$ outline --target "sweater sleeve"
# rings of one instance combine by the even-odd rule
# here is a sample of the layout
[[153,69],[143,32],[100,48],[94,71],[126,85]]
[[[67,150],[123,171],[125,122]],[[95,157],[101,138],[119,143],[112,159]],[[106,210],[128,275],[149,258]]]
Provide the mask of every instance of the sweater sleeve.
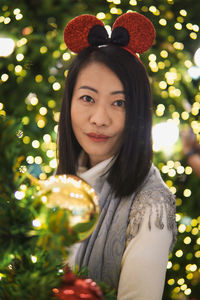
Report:
[[[143,221],[137,234],[128,244],[123,255],[118,292],[118,300],[161,300],[163,292],[167,265],[170,246],[172,242],[173,236],[172,231],[168,228],[167,223],[166,210],[164,210],[162,219],[163,223],[163,229],[161,229],[156,226],[157,214],[156,207],[152,206],[147,208],[143,217]],[[151,228],[149,228],[149,220],[151,214]]]

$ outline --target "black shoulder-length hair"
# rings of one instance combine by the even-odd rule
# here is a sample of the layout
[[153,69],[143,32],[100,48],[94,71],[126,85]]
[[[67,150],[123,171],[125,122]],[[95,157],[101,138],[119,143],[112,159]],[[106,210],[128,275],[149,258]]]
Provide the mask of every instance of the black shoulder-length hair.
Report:
[[68,71],[61,109],[58,130],[58,146],[59,144],[58,155],[59,163],[58,165],[57,174],[76,174],[78,157],[82,149],[74,135],[71,122],[71,103],[74,87],[80,70],[90,63],[95,62],[102,63],[113,71],[123,84],[126,100],[126,112],[125,125],[120,148],[116,158],[113,163],[108,172],[107,179],[115,195],[119,197],[128,196],[136,190],[144,180],[150,169],[152,162],[152,140],[151,136],[152,120],[152,105],[151,92],[149,80],[145,67],[137,58],[126,50],[118,46],[110,45],[101,47],[89,47],[81,51],[74,59]]

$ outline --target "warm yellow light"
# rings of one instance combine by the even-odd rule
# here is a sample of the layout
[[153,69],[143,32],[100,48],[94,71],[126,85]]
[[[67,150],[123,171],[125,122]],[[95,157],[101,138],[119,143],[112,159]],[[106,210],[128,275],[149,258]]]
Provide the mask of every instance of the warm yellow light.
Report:
[[177,169],[177,173],[179,174],[183,174],[185,170],[183,166],[179,166]]
[[182,28],[182,24],[180,23],[175,23],[174,27],[178,30],[181,30]]
[[13,14],[16,15],[20,13],[22,11],[18,8],[16,8],[13,10]]
[[178,222],[182,219],[181,218],[180,214],[176,213],[176,222]]
[[66,78],[68,74],[68,70],[65,70],[64,75]]
[[196,251],[198,252],[195,252],[195,256],[196,258],[200,258],[200,251]]
[[52,169],[50,166],[46,165],[44,166],[43,167],[45,173],[49,173],[53,170]]
[[112,7],[110,10],[110,13],[113,14],[117,14],[117,8],[116,7]]
[[193,273],[188,273],[186,277],[187,277],[188,280],[191,280],[193,277],[194,276]]
[[39,178],[41,180],[43,180],[47,179],[47,175],[44,173],[40,173]]
[[184,21],[184,18],[180,16],[178,18],[177,16],[177,21],[181,23],[185,22]]
[[166,50],[162,50],[160,53],[160,56],[164,58],[167,58],[168,56],[168,52]]
[[168,172],[168,174],[170,177],[174,177],[176,175],[176,171],[174,169],[170,169]]
[[194,228],[193,228],[191,232],[192,232],[193,235],[197,235],[199,232],[198,228],[196,227]]
[[135,6],[137,5],[137,1],[135,0],[130,0],[129,3],[130,5]]
[[54,127],[54,131],[57,135],[58,131],[58,125],[55,125]]
[[186,10],[182,9],[181,11],[180,9],[180,15],[185,16],[183,17],[187,16],[187,14]]
[[187,22],[186,27],[188,30],[192,30],[193,29],[193,25],[190,23],[188,23]]
[[37,97],[36,96],[32,96],[34,97],[31,97],[30,101],[31,105],[36,106],[37,105],[39,101]]
[[47,113],[48,112],[46,107],[42,107],[39,109],[39,113],[42,115],[46,115]]
[[101,12],[97,13],[96,17],[101,20],[105,19],[106,15],[104,14],[106,13]]
[[64,61],[66,61],[70,60],[71,56],[68,52],[65,52],[62,57]]
[[149,60],[153,62],[156,61],[156,55],[154,54],[150,54],[148,58],[149,58]]
[[31,259],[33,263],[36,263],[37,261],[37,257],[33,255],[31,255]]
[[40,146],[40,142],[38,140],[34,140],[32,143],[33,148],[39,148]]
[[160,61],[159,63],[158,61],[158,68],[160,69],[164,69],[165,67],[165,66],[164,62]]
[[199,237],[196,241],[196,244],[200,245],[200,239]]
[[7,16],[4,20],[4,24],[6,24],[6,25],[10,23],[11,19],[8,17]]
[[167,23],[166,19],[162,18],[159,20],[159,24],[162,26],[166,26],[167,24]]
[[51,142],[51,136],[49,134],[45,134],[43,137],[44,142],[47,143]]
[[55,50],[52,55],[55,59],[58,59],[59,58],[61,54],[59,50]]
[[185,170],[185,174],[190,175],[192,172],[192,168],[190,166],[186,166]]
[[195,272],[197,270],[197,266],[198,265],[194,264],[190,266],[190,270],[191,272]]
[[173,42],[173,47],[177,50],[183,50],[184,48],[184,44],[179,42],[175,42],[174,44]]
[[9,75],[5,73],[1,75],[1,79],[4,83],[5,82],[9,79]]
[[193,31],[198,32],[199,30],[199,26],[195,24],[192,26],[193,30]]
[[[176,206],[181,206],[182,204],[182,199],[178,198],[176,198]],[[174,194],[175,194],[175,193],[174,192]]]
[[24,55],[21,53],[17,54],[16,57],[17,61],[22,61],[24,59]]
[[173,285],[175,282],[175,280],[173,279],[169,279],[168,281],[168,285]]
[[190,60],[186,60],[184,63],[184,65],[188,68],[192,67],[193,64],[192,63]]
[[174,194],[176,194],[176,190],[177,191],[175,187],[173,185],[170,189],[170,191]]
[[27,163],[29,164],[33,164],[34,162],[34,157],[32,156],[28,156],[26,159]]
[[157,9],[155,6],[150,6],[149,9],[150,12],[155,13]]
[[22,19],[23,17],[24,16],[20,13],[15,16],[16,20],[18,20],[18,21]]
[[184,224],[180,224],[178,228],[178,231],[181,233],[185,232],[186,229],[186,225]]
[[57,91],[61,89],[61,86],[59,82],[55,82],[55,84],[54,82],[52,86],[54,91]]
[[197,40],[197,34],[195,32],[191,32],[193,33],[190,33],[190,38],[195,40],[196,38]]
[[161,170],[163,171],[161,172],[165,174],[168,173],[169,169],[169,167],[165,165],[166,166],[163,166]]
[[48,107],[52,109],[53,108],[55,108],[56,104],[55,100],[49,100],[48,103]]
[[57,161],[58,160],[55,159],[51,160],[49,164],[51,168],[55,169],[57,166]]
[[159,84],[159,87],[162,89],[166,89],[167,87],[167,83],[165,81],[161,81]]
[[16,65],[15,70],[16,73],[20,73],[22,70],[22,66],[20,65]]
[[48,50],[48,49],[46,46],[42,46],[40,49],[40,53],[43,54],[45,54]]
[[51,158],[55,156],[55,154],[53,150],[48,150],[47,153],[46,153],[49,158]]
[[60,50],[64,51],[65,50],[67,49],[66,44],[64,42],[60,44]]
[[184,240],[185,245],[186,244],[190,244],[191,243],[191,239],[188,235]]
[[183,120],[187,120],[189,117],[189,113],[185,111],[181,113],[181,117]]
[[168,261],[167,268],[168,269],[172,268],[172,262],[170,261]]
[[47,125],[46,124],[45,120],[41,119],[39,120],[38,120],[37,125],[39,128],[43,128]]
[[185,284],[184,283],[181,287],[181,290],[184,291],[187,289],[187,285]]
[[190,288],[187,288],[184,292],[186,296],[187,294],[187,296],[191,294],[191,292],[192,292]]
[[185,281],[184,278],[179,278],[181,279],[178,279],[177,283],[180,285],[183,285]]
[[36,156],[35,159],[35,163],[37,164],[41,164],[42,162],[42,158],[40,156]]
[[173,112],[172,114],[172,118],[175,119],[176,118],[180,118],[180,114],[177,112]]
[[183,193],[184,196],[186,197],[190,197],[192,192],[191,191],[190,189],[185,189]]
[[38,84],[39,83],[43,81],[43,76],[40,74],[39,74],[35,76],[35,80]]
[[5,19],[5,17],[4,16],[0,16],[0,23],[3,23]]
[[24,136],[23,140],[24,144],[29,144],[30,142],[30,137],[28,136]]

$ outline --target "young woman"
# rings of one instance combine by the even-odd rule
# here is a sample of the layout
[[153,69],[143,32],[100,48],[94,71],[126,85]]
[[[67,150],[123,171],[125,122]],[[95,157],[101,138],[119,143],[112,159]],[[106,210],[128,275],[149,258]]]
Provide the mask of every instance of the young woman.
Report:
[[[84,15],[76,18],[69,23],[65,30],[65,40],[68,47],[78,54],[73,61],[68,73],[61,110],[59,126],[59,163],[57,174],[72,174],[77,175],[88,182],[97,191],[101,211],[98,223],[93,233],[86,241],[82,242],[76,253],[76,262],[80,267],[87,266],[91,278],[97,281],[104,281],[117,290],[119,300],[161,300],[163,291],[168,255],[172,248],[176,237],[175,210],[175,199],[161,178],[158,170],[152,163],[152,142],[151,138],[152,116],[152,106],[150,86],[148,76],[144,66],[135,53],[148,49],[154,38],[154,28],[148,19],[136,13],[127,13],[118,18],[114,25],[111,38],[107,37],[103,24],[93,16]],[[135,44],[139,50],[135,52]]]

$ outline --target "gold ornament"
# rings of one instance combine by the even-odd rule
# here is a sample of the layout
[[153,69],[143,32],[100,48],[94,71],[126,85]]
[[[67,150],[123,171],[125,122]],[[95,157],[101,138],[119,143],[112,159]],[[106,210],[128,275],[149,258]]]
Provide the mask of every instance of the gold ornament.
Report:
[[[74,242],[81,241],[85,239],[91,234],[95,227],[99,216],[99,212],[98,199],[94,189],[87,183],[81,179],[75,176],[69,175],[56,175],[52,176],[45,180],[39,180],[29,174],[26,176],[37,186],[39,190],[38,195],[41,197],[42,201],[46,200],[46,208],[52,209],[59,208],[57,212],[54,217],[50,219],[50,227],[55,226],[54,231],[56,234],[60,234],[62,230],[59,230],[62,221],[62,229],[64,228],[70,232],[72,236],[74,231],[76,235]],[[66,218],[66,222],[62,220],[64,216]],[[65,216],[67,211],[67,217]]]

